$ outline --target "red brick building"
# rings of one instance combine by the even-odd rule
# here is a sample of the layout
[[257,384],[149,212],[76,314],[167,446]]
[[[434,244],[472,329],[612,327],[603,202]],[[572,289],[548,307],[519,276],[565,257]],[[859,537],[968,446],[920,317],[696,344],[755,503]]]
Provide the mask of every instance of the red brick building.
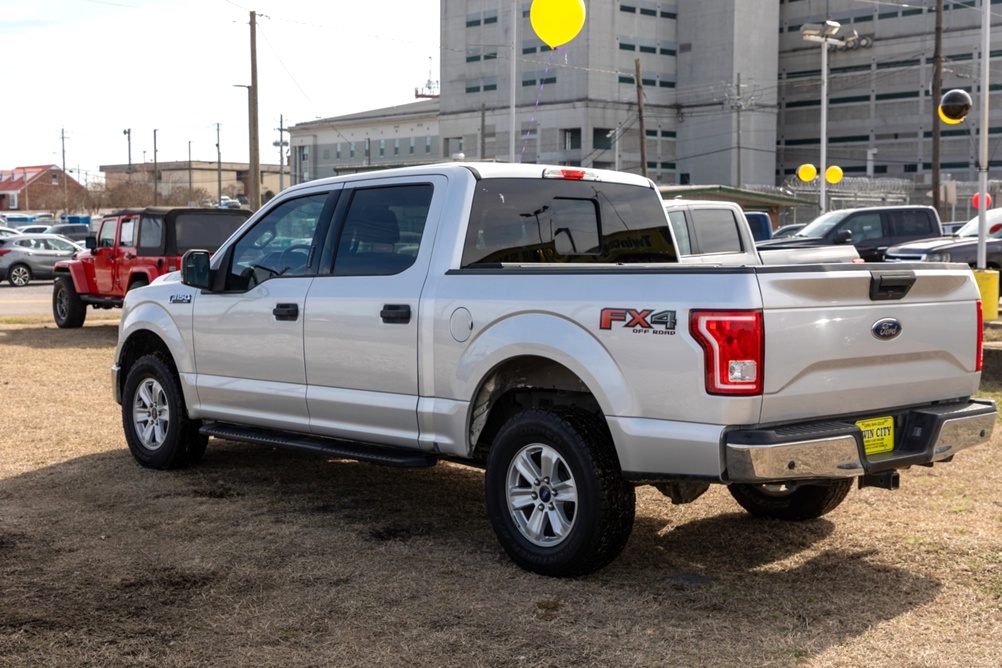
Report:
[[18,167],[11,169],[0,169],[0,211],[52,211],[75,210],[84,208],[87,196],[87,189],[56,165]]

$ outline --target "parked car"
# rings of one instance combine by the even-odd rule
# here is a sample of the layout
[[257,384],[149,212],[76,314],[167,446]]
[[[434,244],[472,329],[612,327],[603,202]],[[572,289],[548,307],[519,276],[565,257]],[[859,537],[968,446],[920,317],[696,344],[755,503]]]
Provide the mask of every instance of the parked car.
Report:
[[861,259],[868,262],[882,261],[886,251],[890,246],[915,240],[943,236],[939,214],[933,207],[913,205],[887,206],[837,210],[821,215],[792,236],[777,240],[773,239],[757,243],[759,250],[775,248],[800,248],[823,245],[848,244],[855,246]]
[[773,232],[772,237],[773,239],[784,238],[791,236],[805,227],[806,223],[800,224],[790,224],[779,227]]
[[9,236],[0,238],[0,276],[4,276],[10,284],[16,287],[26,286],[31,280],[54,278],[54,266],[58,261],[70,259],[84,248],[58,235],[44,234],[29,234]]
[[[956,234],[896,245],[887,250],[886,261],[901,262],[960,262],[975,267],[977,263],[978,230],[979,222],[978,217],[973,217]],[[987,268],[996,269],[1002,268],[1002,207],[987,211],[986,249],[987,253]]]
[[68,223],[66,224],[58,224],[49,226],[45,231],[46,234],[54,234],[63,236],[74,241],[84,241],[90,234],[89,224]]
[[53,293],[53,313],[56,324],[61,328],[81,327],[86,317],[87,306],[105,309],[121,307],[126,293],[134,288],[147,285],[163,274],[177,270],[183,253],[192,249],[214,251],[252,215],[245,209],[223,211],[203,208],[152,208],[123,210],[102,217],[97,235],[86,238],[86,251],[57,265]]
[[12,228],[4,227],[0,227],[0,237],[19,235],[21,233],[17,230]]
[[35,224],[31,225],[18,226],[16,229],[20,234],[37,234],[46,233],[47,229],[52,226],[49,224]]

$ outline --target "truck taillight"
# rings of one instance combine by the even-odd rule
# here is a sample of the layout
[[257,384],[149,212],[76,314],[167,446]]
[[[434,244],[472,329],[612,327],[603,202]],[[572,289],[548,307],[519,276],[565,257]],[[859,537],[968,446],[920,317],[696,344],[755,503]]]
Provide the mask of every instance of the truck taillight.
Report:
[[976,362],[976,371],[981,371],[983,367],[983,351],[984,335],[983,308],[982,303],[980,300],[976,302],[977,322]]
[[705,385],[707,393],[718,395],[752,395],[761,394],[763,385],[764,337],[762,311],[715,311],[695,310],[690,313],[690,332],[704,350],[705,373]]

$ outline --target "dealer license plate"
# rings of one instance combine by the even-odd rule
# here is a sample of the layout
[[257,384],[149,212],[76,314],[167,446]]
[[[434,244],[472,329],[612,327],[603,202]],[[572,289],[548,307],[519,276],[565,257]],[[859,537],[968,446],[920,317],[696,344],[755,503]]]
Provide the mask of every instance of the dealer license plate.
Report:
[[880,417],[856,421],[856,423],[862,432],[866,454],[871,455],[891,451],[894,447],[894,417]]

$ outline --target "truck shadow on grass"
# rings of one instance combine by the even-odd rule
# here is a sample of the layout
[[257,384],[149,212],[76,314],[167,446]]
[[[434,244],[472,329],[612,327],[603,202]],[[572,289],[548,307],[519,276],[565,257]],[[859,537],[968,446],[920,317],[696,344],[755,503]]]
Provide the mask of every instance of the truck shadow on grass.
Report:
[[[630,656],[683,662],[699,656],[699,665],[788,662],[823,651],[932,601],[943,587],[938,580],[874,561],[884,546],[845,547],[828,519],[793,524],[758,520],[730,511],[677,523],[641,512],[625,552],[605,570],[577,580],[549,579],[523,572],[508,561],[493,535],[485,510],[482,472],[448,464],[425,470],[401,470],[213,440],[202,464],[186,471],[158,472],[141,469],[124,449],[87,456],[5,480],[0,493],[0,573],[7,601],[0,611],[0,655],[38,660],[33,648],[46,647],[42,663],[78,663],[82,646],[105,665],[125,664],[129,656],[144,656],[154,663],[169,655],[174,665],[224,663],[239,643],[242,661],[262,665],[293,665],[330,649],[345,632],[366,642],[338,657],[341,664],[391,665],[401,637],[421,637],[423,655],[413,655],[411,665],[457,665],[458,656],[496,657],[483,665],[509,664],[517,656],[530,656],[532,665],[613,665]],[[539,643],[540,624],[551,631],[545,643]],[[283,644],[282,633],[294,633],[298,642]],[[462,650],[452,644],[456,634],[463,634]]]
[[109,360],[117,341],[119,322],[115,321],[98,321],[76,329],[59,329],[54,323],[46,326],[11,326],[0,330],[0,345],[8,344],[42,350],[71,349],[109,349]]

